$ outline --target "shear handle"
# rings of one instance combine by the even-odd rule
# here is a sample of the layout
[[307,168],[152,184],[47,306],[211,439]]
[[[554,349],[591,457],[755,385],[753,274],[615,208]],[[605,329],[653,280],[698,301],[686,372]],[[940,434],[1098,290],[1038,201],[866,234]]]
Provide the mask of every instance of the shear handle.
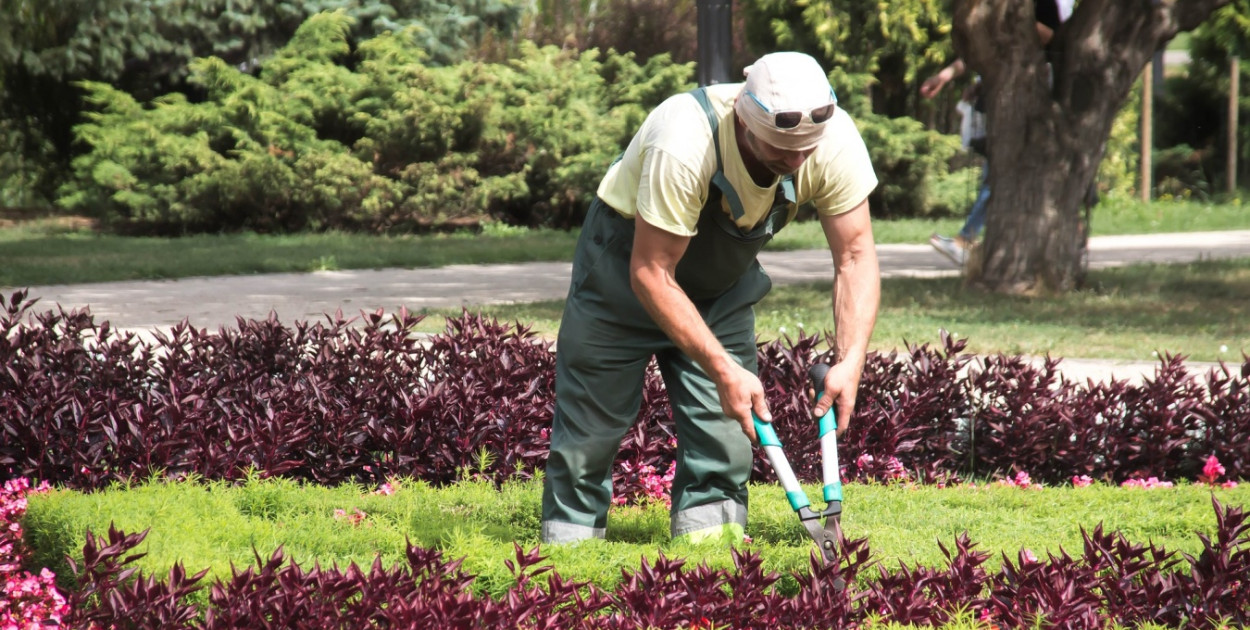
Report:
[[[831,405],[827,412],[819,419],[819,431],[822,455],[823,498],[828,503],[838,503],[837,512],[841,513],[840,504],[843,498],[837,451],[837,425],[835,407]],[[830,368],[827,364],[820,363],[810,366],[808,373],[809,379],[818,399],[823,395],[825,378]]]
[[789,463],[783,450],[782,445],[771,423],[765,423],[753,414],[754,425],[760,443],[786,493],[788,501],[794,510],[799,511],[810,506],[810,502],[800,485]]

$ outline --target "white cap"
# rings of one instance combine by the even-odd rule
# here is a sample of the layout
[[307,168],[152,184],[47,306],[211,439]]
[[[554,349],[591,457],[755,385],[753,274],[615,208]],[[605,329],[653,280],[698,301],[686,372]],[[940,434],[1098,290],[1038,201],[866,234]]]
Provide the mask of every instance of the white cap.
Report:
[[[826,74],[815,59],[806,54],[795,52],[778,52],[765,55],[745,69],[746,80],[733,108],[750,131],[763,142],[780,149],[798,151],[814,148],[823,139],[828,123],[813,123],[808,111],[837,102]],[[798,125],[788,129],[778,128],[775,123],[775,112],[798,111],[805,113]]]

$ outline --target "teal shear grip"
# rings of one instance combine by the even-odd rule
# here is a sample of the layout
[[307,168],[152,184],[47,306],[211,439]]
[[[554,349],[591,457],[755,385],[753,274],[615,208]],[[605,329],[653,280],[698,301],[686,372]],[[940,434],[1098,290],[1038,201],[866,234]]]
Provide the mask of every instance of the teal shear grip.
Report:
[[[837,449],[837,423],[834,409],[832,405],[827,412],[819,419],[819,433],[822,455],[823,498],[829,505],[825,513],[840,515],[843,496]],[[830,367],[821,363],[809,368],[809,379],[818,399],[823,393],[823,384]]]

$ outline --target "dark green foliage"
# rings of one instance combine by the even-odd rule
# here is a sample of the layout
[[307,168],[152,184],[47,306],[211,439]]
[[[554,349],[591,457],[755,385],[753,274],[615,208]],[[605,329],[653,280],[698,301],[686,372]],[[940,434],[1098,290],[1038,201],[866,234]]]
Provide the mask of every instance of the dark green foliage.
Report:
[[1157,101],[1154,121],[1156,146],[1163,151],[1155,155],[1157,193],[1205,197],[1212,193],[1225,190],[1227,184],[1228,120],[1231,56],[1240,56],[1239,126],[1236,133],[1237,141],[1239,181],[1244,185],[1250,172],[1250,102],[1245,86],[1250,85],[1250,0],[1232,0],[1230,4],[1213,13],[1212,17],[1192,32],[1189,49],[1191,60],[1185,72],[1167,81],[1162,98]]
[[[321,12],[340,10],[354,21],[349,38],[352,43],[383,33],[409,29],[407,42],[422,51],[422,60],[436,66],[458,62],[488,38],[509,35],[520,20],[521,4],[515,0],[297,0],[200,0],[196,2],[152,2],[148,0],[0,0],[0,113],[0,121],[21,121],[25,130],[20,134],[26,160],[14,165],[16,176],[0,176],[0,192],[47,204],[76,150],[70,130],[78,121],[83,104],[75,81],[99,81],[145,100],[173,91],[195,92],[185,83],[195,57],[216,56],[229,66],[252,73],[289,40],[306,19]],[[47,142],[55,149],[48,155],[40,148]],[[6,150],[14,142],[4,137]]]
[[[869,198],[875,216],[892,217],[922,216],[941,210],[928,196],[926,188],[934,179],[948,173],[948,162],[958,149],[958,138],[937,133],[918,121],[935,119],[933,105],[922,100],[915,86],[951,58],[946,7],[934,0],[913,0],[891,3],[888,9],[879,4],[824,0],[800,4],[779,0],[750,0],[739,3],[744,15],[749,45],[760,50],[798,50],[816,57],[828,71],[841,105],[857,120],[882,185]],[[949,119],[954,100],[939,99],[938,120]]]
[[873,216],[885,218],[913,217],[927,215],[938,210],[927,188],[947,171],[947,164],[961,150],[957,136],[946,135],[925,128],[920,122],[907,117],[895,118],[869,114],[860,117],[857,121],[881,185],[869,196]]
[[82,83],[95,112],[75,131],[91,150],[73,161],[75,178],[62,189],[59,204],[98,217],[116,230],[143,233],[176,233],[229,230],[287,231],[330,228],[377,231],[411,230],[491,216],[519,224],[567,226],[577,224],[605,168],[646,111],[664,96],[684,88],[690,69],[657,56],[642,67],[612,52],[602,64],[594,51],[581,54],[523,45],[521,57],[504,64],[467,63],[441,68],[426,65],[412,29],[365,40],[353,51],[349,39],[352,20],[342,12],[315,16],[253,77],[214,57],[193,61],[190,81],[204,91],[203,102],[193,102],[176,93],[145,104],[104,83]]
[[205,0],[197,2],[151,2],[147,0],[0,0],[0,13],[14,18],[0,23],[0,66],[8,71],[63,81],[82,79],[116,82],[125,89],[147,90],[146,98],[160,93],[187,76],[191,59],[213,55],[233,66],[255,67],[287,43],[305,19],[322,12],[341,11],[353,20],[352,41],[415,27],[410,37],[429,62],[439,65],[458,62],[490,32],[510,34],[520,19],[521,5],[515,0],[465,0],[461,2],[430,0]]
[[816,0],[800,3],[783,0],[747,0],[739,3],[744,14],[749,45],[759,50],[798,50],[813,55],[829,70],[836,90],[850,102],[860,102],[850,109],[857,116],[871,112],[893,117],[906,116],[924,119],[930,107],[922,104],[916,86],[953,57],[948,33],[950,20],[946,3],[936,0],[908,0],[889,4],[857,2],[850,0]]

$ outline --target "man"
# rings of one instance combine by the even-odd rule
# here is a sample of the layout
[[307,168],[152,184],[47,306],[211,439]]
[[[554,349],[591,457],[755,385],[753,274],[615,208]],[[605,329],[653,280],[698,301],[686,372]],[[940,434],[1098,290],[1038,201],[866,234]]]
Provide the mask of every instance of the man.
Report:
[[672,485],[671,534],[695,540],[743,537],[755,432],[751,413],[771,422],[763,386],[757,377],[753,307],[772,287],[755,256],[764,244],[794,216],[798,204],[810,202],[816,206],[835,261],[834,313],[840,362],[831,369],[816,410],[818,416],[834,404],[843,431],[852,411],[879,300],[879,274],[866,199],[877,183],[864,143],[850,118],[838,108],[826,74],[812,57],[797,53],[773,53],[748,68],[745,84],[721,84],[670,97],[650,114],[620,159],[609,168],[585,221],[575,255],[571,283],[557,343],[556,403],[543,498],[543,542],[564,543],[604,536],[612,489],[612,463],[624,434],[638,416],[646,367],[655,356],[671,400],[678,437],[676,473]]

